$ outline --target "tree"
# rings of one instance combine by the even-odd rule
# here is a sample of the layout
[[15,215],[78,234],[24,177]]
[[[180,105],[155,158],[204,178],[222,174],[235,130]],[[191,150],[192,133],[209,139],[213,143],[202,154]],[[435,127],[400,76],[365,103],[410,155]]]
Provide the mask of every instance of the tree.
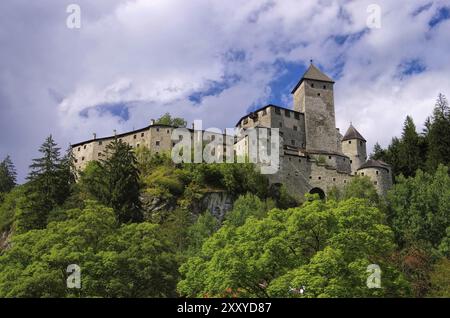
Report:
[[[178,265],[175,258],[172,244],[164,238],[158,225],[147,223],[120,225],[116,222],[114,211],[93,201],[88,201],[85,208],[67,211],[68,219],[63,221],[49,223],[46,229],[34,230],[13,237],[13,243],[9,249],[0,254],[0,297],[174,297]],[[66,269],[69,264],[77,264],[81,269],[81,289],[68,289],[66,285]]]
[[88,174],[85,174],[84,181],[85,184],[90,182],[86,182],[89,178],[92,182],[88,187],[91,194],[102,203],[113,208],[116,214],[117,220],[122,223],[139,222],[143,220],[140,198],[140,192],[139,173],[136,158],[131,146],[117,139],[107,145],[105,152],[106,159],[102,159],[98,164],[93,164],[90,169]]
[[167,125],[177,127],[186,127],[187,123],[183,118],[175,117],[174,118],[169,114],[171,113],[165,113],[165,114],[155,121],[155,124]]
[[384,150],[378,142],[376,142],[373,149],[372,153],[370,154],[370,158],[375,160],[379,160],[386,161],[386,150]]
[[[384,215],[366,200],[354,198],[340,202],[316,200],[308,201],[301,207],[284,210],[273,209],[262,220],[250,216],[242,226],[235,227],[227,223],[207,240],[198,254],[189,258],[180,268],[183,279],[179,282],[177,288],[180,294],[193,297],[213,296],[232,297],[297,297],[291,290],[301,284],[306,285],[310,297],[326,296],[331,297],[356,297],[404,295],[408,293],[408,285],[402,276],[389,262],[389,257],[394,250],[393,234],[389,227],[384,224]],[[366,287],[367,265],[376,263],[383,269],[383,289],[370,289]]]
[[450,108],[447,99],[443,94],[439,94],[429,125],[426,139],[428,144],[427,163],[427,167],[430,172],[434,171],[439,164],[450,165]]
[[407,177],[415,174],[416,170],[423,166],[422,164],[425,159],[421,146],[422,142],[417,132],[416,133],[416,128],[412,118],[407,115],[404,125],[400,147],[399,159],[400,163],[399,172]]
[[49,213],[55,208],[63,203],[71,195],[71,187],[74,182],[73,170],[71,169],[72,164],[69,156],[62,158],[60,156],[60,150],[50,134],[38,151],[42,154],[42,158],[33,159],[33,163],[30,166],[30,172],[27,178],[29,181],[25,188],[25,199],[22,206],[17,212],[15,220],[16,227],[19,232],[24,232],[33,229],[40,229],[46,226]]
[[351,181],[345,185],[343,189],[333,188],[330,192],[329,197],[335,200],[346,200],[352,198],[356,198],[367,199],[368,201],[376,206],[380,204],[380,198],[372,182],[368,176],[355,176]]
[[0,163],[0,193],[4,193],[8,192],[12,190],[16,184],[17,173],[9,155],[1,162]]
[[397,240],[401,246],[412,245],[416,243],[424,242],[434,248],[437,249],[442,240],[446,234],[446,230],[450,225],[449,210],[450,212],[450,177],[448,174],[448,168],[440,165],[434,174],[429,174],[418,170],[414,178],[399,177],[397,183],[388,193],[388,216],[389,222],[395,232]]
[[441,297],[450,298],[450,260],[447,258],[442,258],[435,264],[431,273],[431,280],[430,278],[431,284],[430,290],[427,296],[434,297]]

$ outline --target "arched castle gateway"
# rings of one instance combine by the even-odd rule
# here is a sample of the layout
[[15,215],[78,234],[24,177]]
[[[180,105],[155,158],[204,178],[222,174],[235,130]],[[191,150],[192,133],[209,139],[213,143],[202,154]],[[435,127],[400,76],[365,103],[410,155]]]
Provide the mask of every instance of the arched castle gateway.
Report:
[[[334,93],[334,81],[322,72],[311,63],[308,69],[292,91],[294,102],[293,110],[270,104],[260,108],[244,116],[237,122],[236,127],[243,130],[243,135],[235,140],[234,149],[237,155],[245,156],[249,151],[249,145],[245,130],[258,127],[269,128],[279,128],[280,136],[280,150],[279,171],[275,174],[267,175],[271,184],[284,184],[289,192],[293,195],[300,198],[307,193],[316,193],[323,197],[335,186],[342,187],[356,175],[368,176],[374,184],[378,192],[383,195],[391,187],[392,179],[390,166],[380,161],[374,160],[367,160],[366,141],[353,125],[349,127],[344,136],[340,134],[335,122]],[[156,152],[170,151],[174,145],[171,136],[174,127],[156,124],[152,123],[148,126],[138,130],[104,138],[96,138],[95,133],[93,139],[72,145],[72,149],[77,169],[83,169],[89,161],[101,159],[107,144],[116,138],[128,143],[133,147],[145,146]]]

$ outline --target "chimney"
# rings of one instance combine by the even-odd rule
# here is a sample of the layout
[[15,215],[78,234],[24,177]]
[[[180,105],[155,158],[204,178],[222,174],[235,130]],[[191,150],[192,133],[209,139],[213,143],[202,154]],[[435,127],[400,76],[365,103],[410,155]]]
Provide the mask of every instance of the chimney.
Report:
[[93,140],[96,140],[96,133],[93,133]]
[[150,125],[155,125],[155,120],[153,119],[150,120]]
[[117,134],[117,133],[116,129],[112,130],[114,131],[114,136],[118,135]]

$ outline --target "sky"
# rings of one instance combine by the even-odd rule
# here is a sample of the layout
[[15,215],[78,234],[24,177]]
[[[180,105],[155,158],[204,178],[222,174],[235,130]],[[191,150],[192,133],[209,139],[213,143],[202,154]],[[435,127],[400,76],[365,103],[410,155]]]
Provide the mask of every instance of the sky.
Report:
[[[405,116],[412,116],[419,132],[432,110],[438,93],[450,96],[450,0],[371,1],[223,0],[39,0],[1,0],[0,5],[0,161],[9,154],[17,168],[20,182],[24,181],[32,158],[39,157],[38,148],[50,133],[64,151],[70,144],[90,139],[94,132],[100,137],[144,127],[166,112],[185,118],[189,123],[197,119],[203,120],[203,127],[231,128],[247,112],[270,103],[292,108],[291,90],[300,78],[312,59],[319,68],[335,80],[335,105],[337,126],[343,134],[351,122],[368,141],[368,152],[376,142],[386,147],[393,136],[400,135]],[[80,7],[80,28],[69,28],[73,11],[66,12],[70,3]]]

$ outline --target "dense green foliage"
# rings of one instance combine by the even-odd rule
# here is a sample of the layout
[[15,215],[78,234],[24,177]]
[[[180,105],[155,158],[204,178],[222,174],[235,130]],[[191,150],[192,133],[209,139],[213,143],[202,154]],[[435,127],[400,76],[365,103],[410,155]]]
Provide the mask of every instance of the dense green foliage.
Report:
[[167,125],[177,127],[186,127],[187,123],[183,118],[175,117],[173,118],[169,113],[165,113],[165,114],[155,121],[155,124]]

